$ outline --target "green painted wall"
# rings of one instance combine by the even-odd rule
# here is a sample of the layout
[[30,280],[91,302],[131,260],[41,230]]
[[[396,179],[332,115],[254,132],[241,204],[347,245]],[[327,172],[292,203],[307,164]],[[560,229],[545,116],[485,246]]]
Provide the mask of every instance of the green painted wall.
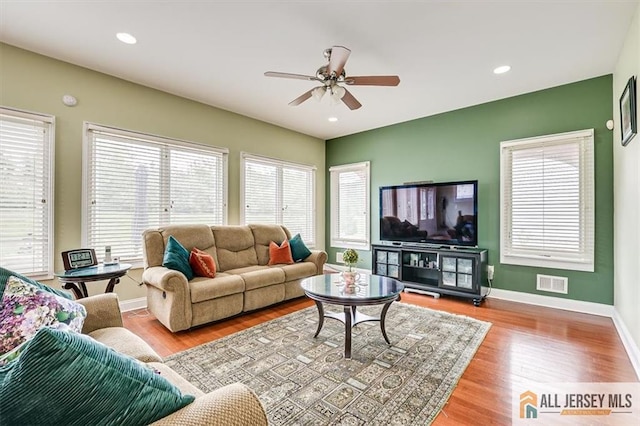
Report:
[[[380,186],[415,181],[444,181],[477,179],[479,183],[478,227],[480,246],[489,250],[489,263],[495,265],[494,288],[554,296],[552,293],[536,292],[536,273],[569,276],[569,295],[554,295],[579,300],[613,305],[613,185],[612,132],[606,129],[605,124],[612,116],[612,76],[608,75],[584,81],[479,105],[327,141],[326,148],[326,167],[355,162],[371,160],[371,182],[372,242],[380,241],[377,223],[379,209],[378,190]],[[584,129],[595,129],[596,233],[595,272],[590,273],[499,264],[499,188],[500,166],[499,145],[501,141]],[[371,252],[362,251],[359,267],[371,268]],[[341,249],[329,247],[329,263],[335,263],[335,253]],[[330,221],[330,200],[327,181],[326,218]],[[328,233],[325,241],[331,241]]]
[[[173,95],[0,43],[0,105],[56,116],[54,253],[57,271],[63,268],[59,252],[81,246],[82,136],[83,121],[229,148],[228,175],[228,223],[239,224],[240,152],[247,152],[316,166],[317,241],[320,248],[324,248],[325,141]],[[124,279],[116,288],[121,300],[144,297],[146,293],[144,287],[138,287],[133,280]],[[71,108],[64,106],[61,100],[64,94],[70,94],[78,98],[78,105]],[[90,293],[104,292],[104,285],[90,285]],[[140,269],[132,272],[134,279],[140,279]]]

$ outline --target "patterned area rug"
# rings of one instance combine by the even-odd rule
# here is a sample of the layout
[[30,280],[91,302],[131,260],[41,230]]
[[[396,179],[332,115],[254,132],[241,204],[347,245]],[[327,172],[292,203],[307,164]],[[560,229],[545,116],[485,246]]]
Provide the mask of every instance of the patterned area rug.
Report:
[[[344,360],[344,324],[327,318],[317,339],[312,338],[317,326],[318,314],[315,306],[276,319],[226,337],[168,357],[165,362],[192,383],[206,392],[234,382],[243,382],[255,391],[265,407],[271,425],[322,425],[333,424],[356,425],[426,425],[433,421],[447,400],[489,329],[490,323],[402,303],[394,303],[387,313],[386,330],[392,345],[385,344],[378,322],[362,323],[353,328],[351,360]],[[357,308],[370,315],[378,315],[382,306]],[[340,313],[343,307],[331,306],[326,309]]]

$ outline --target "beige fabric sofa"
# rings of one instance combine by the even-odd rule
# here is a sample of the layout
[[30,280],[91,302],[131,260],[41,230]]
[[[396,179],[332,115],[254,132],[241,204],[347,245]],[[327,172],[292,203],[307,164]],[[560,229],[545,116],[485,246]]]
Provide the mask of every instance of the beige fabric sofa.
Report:
[[123,354],[128,355],[152,366],[165,378],[185,393],[196,396],[195,401],[179,410],[153,423],[156,426],[204,425],[239,426],[267,425],[268,421],[264,410],[258,398],[248,387],[239,383],[228,385],[206,394],[187,381],[163,363],[162,358],[145,342],[135,334],[124,328],[117,296],[113,292],[76,300],[85,306],[87,313],[82,332]]
[[[173,332],[179,331],[271,305],[286,300],[304,295],[299,282],[306,277],[322,274],[328,256],[325,251],[312,250],[312,254],[303,261],[289,265],[268,265],[270,241],[278,243],[291,238],[290,232],[283,226],[254,224],[241,226],[175,225],[143,232],[144,269],[142,279],[147,288],[147,306],[160,322]],[[162,266],[165,248],[170,234],[190,251],[195,247],[209,253],[215,260],[217,272],[214,278],[196,277],[189,282],[182,273]]]

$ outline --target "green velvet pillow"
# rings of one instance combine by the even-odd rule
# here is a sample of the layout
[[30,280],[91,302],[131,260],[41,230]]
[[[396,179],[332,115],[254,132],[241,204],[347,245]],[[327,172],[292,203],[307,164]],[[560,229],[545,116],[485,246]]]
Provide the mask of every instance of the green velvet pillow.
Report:
[[0,368],[0,418],[3,424],[24,425],[47,424],[72,425],[146,425],[166,416],[192,402],[195,398],[190,395],[182,395],[178,389],[163,377],[139,361],[119,353],[85,335],[42,327],[26,345],[19,358]]
[[304,243],[299,233],[298,232],[289,242],[290,247],[292,255],[294,262],[298,262],[303,260],[312,254],[311,252]]
[[17,277],[21,280],[29,283],[41,289],[46,291],[68,299],[73,299],[73,296],[69,292],[52,288],[27,277],[4,268],[0,267],[0,295],[3,293],[8,279],[11,276]]
[[193,271],[189,263],[190,252],[176,240],[173,236],[170,235],[166,246],[162,265],[170,269],[176,270],[183,273],[186,277],[189,280],[193,279],[194,275]]

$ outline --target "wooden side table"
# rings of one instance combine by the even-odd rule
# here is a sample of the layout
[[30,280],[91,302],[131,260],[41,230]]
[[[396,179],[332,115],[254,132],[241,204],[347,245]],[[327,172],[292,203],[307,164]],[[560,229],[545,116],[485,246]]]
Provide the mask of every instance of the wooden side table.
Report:
[[119,283],[121,277],[125,275],[132,265],[128,264],[119,264],[100,265],[70,270],[55,274],[63,285],[63,288],[74,292],[76,299],[88,297],[88,291],[85,283],[104,280],[109,280],[104,293],[113,292],[115,285]]

